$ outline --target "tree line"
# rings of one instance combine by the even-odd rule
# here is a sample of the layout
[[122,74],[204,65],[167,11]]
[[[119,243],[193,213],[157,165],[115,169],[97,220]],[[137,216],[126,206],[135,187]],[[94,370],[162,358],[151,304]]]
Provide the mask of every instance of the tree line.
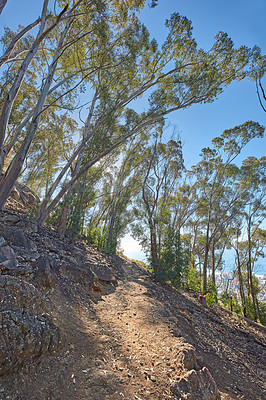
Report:
[[[234,160],[253,138],[263,137],[264,128],[252,120],[228,130],[213,139],[210,147],[202,149],[200,162],[188,171],[184,168],[181,139],[174,132],[170,137],[165,132],[167,115],[192,106],[214,101],[231,82],[247,79],[254,81],[262,99],[264,92],[261,82],[265,69],[265,58],[257,46],[251,49],[243,45],[237,49],[226,33],[218,32],[212,48],[207,51],[200,49],[192,35],[191,21],[177,13],[172,14],[165,24],[168,31],[164,42],[160,47],[139,19],[146,0],[117,1],[113,0],[90,0],[56,1],[53,5],[44,0],[38,18],[27,26],[20,26],[16,32],[6,28],[1,40],[3,51],[0,61],[1,70],[0,83],[0,207],[2,211],[16,181],[20,180],[34,189],[42,199],[35,214],[40,227],[48,221],[56,225],[60,236],[68,232],[74,235],[83,235],[100,249],[111,253],[116,251],[120,238],[130,229],[148,254],[151,266],[157,278],[207,294],[215,288],[215,271],[221,267],[225,249],[234,248],[242,308],[245,316],[250,308],[256,321],[260,316],[253,271],[256,260],[262,256],[265,243],[265,231],[262,227],[265,216],[265,158],[249,157],[238,167]],[[4,12],[7,1],[1,1],[0,12]],[[156,0],[148,3],[156,7]]]

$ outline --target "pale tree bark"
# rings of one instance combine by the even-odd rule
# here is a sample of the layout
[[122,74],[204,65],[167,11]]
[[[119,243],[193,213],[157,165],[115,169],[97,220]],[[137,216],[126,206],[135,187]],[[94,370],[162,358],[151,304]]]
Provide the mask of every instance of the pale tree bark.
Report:
[[250,291],[253,305],[254,311],[254,320],[256,323],[258,319],[258,315],[256,297],[255,290],[253,281],[252,268],[252,262],[251,257],[252,259],[251,248],[251,218],[249,218],[248,223],[247,231],[248,241],[248,254],[247,269],[248,279],[250,287]]
[[58,45],[57,49],[54,55],[53,61],[49,68],[48,74],[45,81],[44,85],[33,114],[31,123],[25,138],[20,148],[14,157],[6,172],[2,178],[0,182],[0,210],[3,210],[4,205],[19,175],[21,171],[24,161],[36,132],[38,126],[41,113],[43,106],[53,79],[64,40],[67,33],[69,29],[71,24],[71,19],[67,24],[64,30],[61,35]]
[[[77,181],[75,181],[69,191],[66,201],[65,205],[62,212],[59,224],[57,229],[60,237],[62,237],[65,235],[67,223],[69,212],[71,200],[73,196],[74,191]],[[86,143],[89,137],[89,129],[94,109],[97,99],[98,94],[96,90],[94,95],[88,116],[85,125],[85,131],[83,137],[83,142]],[[79,171],[81,166],[84,154],[85,148],[85,144],[81,149],[78,156],[73,175],[75,176]],[[46,205],[48,204],[46,201]]]
[[38,50],[41,43],[45,38],[54,28],[60,22],[61,18],[66,11],[67,7],[61,12],[55,22],[49,27],[45,31],[47,9],[49,0],[44,0],[42,13],[39,31],[36,39],[32,46],[29,50],[18,72],[10,90],[7,96],[3,106],[0,118],[0,173],[2,170],[5,156],[3,147],[12,107],[22,84],[27,70],[31,62]]
[[8,0],[0,0],[0,14],[1,14]]
[[29,31],[40,23],[40,19],[39,17],[36,21],[30,24],[19,32],[14,38],[13,38],[4,54],[0,57],[0,67],[5,63],[10,61],[14,59],[23,52],[27,51],[29,49],[21,49],[14,53],[12,53],[16,44],[26,35]]
[[241,267],[240,257],[239,250],[239,236],[237,232],[237,240],[235,248],[236,254],[237,273],[238,277],[240,294],[241,301],[243,312],[244,317],[248,316],[247,315],[246,307],[246,303],[244,289],[244,284],[242,272]]

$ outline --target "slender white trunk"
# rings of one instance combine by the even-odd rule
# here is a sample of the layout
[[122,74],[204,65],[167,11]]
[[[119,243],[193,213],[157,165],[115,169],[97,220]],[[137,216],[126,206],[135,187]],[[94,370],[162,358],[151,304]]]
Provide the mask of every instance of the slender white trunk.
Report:
[[1,14],[7,2],[7,0],[0,0],[0,14]]
[[44,86],[41,93],[34,111],[31,123],[29,129],[25,138],[19,150],[14,157],[5,174],[0,182],[0,210],[3,210],[4,205],[19,175],[21,171],[22,167],[30,146],[35,135],[38,126],[41,113],[42,109],[50,87],[52,82],[53,77],[56,69],[62,46],[66,35],[68,31],[72,21],[69,21],[61,35],[57,49],[54,55],[53,62],[49,68],[48,75],[45,81]]
[[33,28],[39,24],[40,23],[40,19],[39,17],[36,21],[30,24],[19,32],[14,38],[13,38],[4,54],[0,57],[0,67],[5,63],[9,61],[9,60],[17,57],[17,55],[21,54],[21,52],[27,51],[27,49],[23,50],[19,50],[19,52],[13,53],[12,52],[15,46],[22,38],[26,34]]
[[4,155],[3,146],[6,135],[7,128],[9,121],[10,115],[14,102],[22,84],[27,70],[30,64],[38,49],[41,42],[44,38],[43,33],[45,28],[46,16],[48,4],[48,0],[44,0],[43,8],[42,12],[41,23],[37,37],[24,60],[21,65],[10,90],[7,96],[3,106],[0,118],[0,172],[2,171],[4,160]]

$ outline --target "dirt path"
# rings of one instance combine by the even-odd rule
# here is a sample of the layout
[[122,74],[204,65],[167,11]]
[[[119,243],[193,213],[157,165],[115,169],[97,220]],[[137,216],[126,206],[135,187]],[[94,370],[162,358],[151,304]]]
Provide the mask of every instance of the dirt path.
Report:
[[[147,276],[139,276],[139,269],[135,270],[128,263],[124,267],[127,278],[120,282],[115,292],[103,297],[103,301],[98,303],[96,307],[96,313],[105,329],[117,343],[118,348],[114,355],[113,364],[114,369],[118,371],[125,384],[117,394],[117,398],[136,399],[176,399],[171,392],[170,387],[176,376],[180,375],[182,371],[193,368],[195,360],[192,347],[191,350],[183,338],[179,337],[180,333],[171,315],[164,305],[153,297],[151,289],[154,285],[147,280]],[[191,351],[191,356],[184,360],[183,349],[187,352]]]
[[171,389],[173,383],[190,370],[208,368],[217,384],[222,400],[236,399],[257,400],[264,400],[265,356],[265,346],[262,335],[243,323],[232,319],[220,312],[202,308],[196,299],[192,297],[154,283],[148,273],[134,263],[125,262],[117,256],[113,261],[113,270],[117,279],[117,285],[105,285],[101,294],[94,293],[82,282],[71,285],[71,280],[59,280],[55,286],[47,295],[48,300],[47,308],[54,321],[64,333],[65,339],[64,346],[60,352],[54,356],[49,355],[22,366],[16,371],[3,377],[3,389],[0,388],[0,400],[160,400],[177,399]]
[[[128,263],[123,265],[126,277],[112,294],[103,297],[104,302],[97,303],[97,314],[106,328],[115,335],[121,347],[121,356],[115,364],[117,369],[125,372],[123,377],[129,376],[125,398],[130,399],[138,398],[149,399],[166,399],[177,398],[172,396],[170,388],[172,383],[189,369],[207,367],[217,383],[222,399],[254,399],[261,400],[265,398],[265,360],[265,344],[263,334],[241,322],[233,319],[217,309],[205,309],[199,305],[198,301],[189,295],[181,294],[169,288],[156,285],[146,276],[140,276],[140,270]],[[135,393],[134,386],[136,380],[143,386]],[[193,349],[196,348],[196,356]]]

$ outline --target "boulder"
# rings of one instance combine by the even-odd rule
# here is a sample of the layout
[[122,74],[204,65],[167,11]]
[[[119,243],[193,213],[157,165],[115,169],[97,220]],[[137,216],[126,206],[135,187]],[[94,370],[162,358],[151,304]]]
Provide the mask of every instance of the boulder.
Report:
[[18,277],[1,275],[0,278],[0,321],[1,330],[0,343],[0,375],[6,374],[9,370],[24,362],[48,353],[53,353],[62,346],[62,337],[59,328],[55,326],[50,317],[45,314],[45,302],[39,291],[35,286],[20,279]]
[[40,201],[39,197],[27,186],[18,182],[16,182],[14,186],[8,199],[7,204],[9,206],[14,206],[23,210],[28,210],[37,205]]
[[43,313],[43,307],[45,303],[41,294],[37,288],[33,285],[17,277],[13,276],[6,275],[2,275],[0,278],[0,311],[9,310],[18,310],[22,313],[27,312],[34,314]]
[[178,359],[181,361],[183,368],[187,370],[197,369],[197,361],[196,352],[195,348],[191,345],[187,343],[183,346],[179,346],[181,347],[177,349],[177,353],[179,353]]
[[28,237],[24,232],[20,230],[14,229],[14,230],[10,239],[13,246],[22,247],[27,249],[28,250],[35,252],[37,251],[37,247],[35,243],[31,240]]
[[[13,270],[17,267],[18,263],[13,249],[8,245],[4,245],[0,246],[0,273],[4,273],[6,271]],[[3,244],[5,243],[3,242],[2,242]]]
[[93,278],[93,281],[99,281],[103,283],[105,283],[116,284],[117,282],[116,278],[115,278],[111,268],[106,265],[96,264],[98,265],[88,265],[89,269],[89,270],[92,274]]
[[218,389],[215,382],[212,377],[208,369],[204,367],[203,369],[199,371],[193,370],[189,371],[174,384],[171,389],[173,393],[178,399],[195,400],[220,400],[220,395]]
[[54,283],[54,276],[52,272],[52,267],[54,264],[53,258],[52,257],[45,254],[42,254],[37,260],[36,264],[37,268],[35,275],[37,279],[39,284],[44,287],[49,288],[47,287],[52,287]]
[[32,315],[28,313],[21,314],[19,311],[8,310],[0,312],[0,323],[2,327],[2,331],[0,339],[0,376],[6,373],[12,368],[24,362],[48,353],[53,354],[60,348],[62,342],[59,330],[49,319],[49,317]]

